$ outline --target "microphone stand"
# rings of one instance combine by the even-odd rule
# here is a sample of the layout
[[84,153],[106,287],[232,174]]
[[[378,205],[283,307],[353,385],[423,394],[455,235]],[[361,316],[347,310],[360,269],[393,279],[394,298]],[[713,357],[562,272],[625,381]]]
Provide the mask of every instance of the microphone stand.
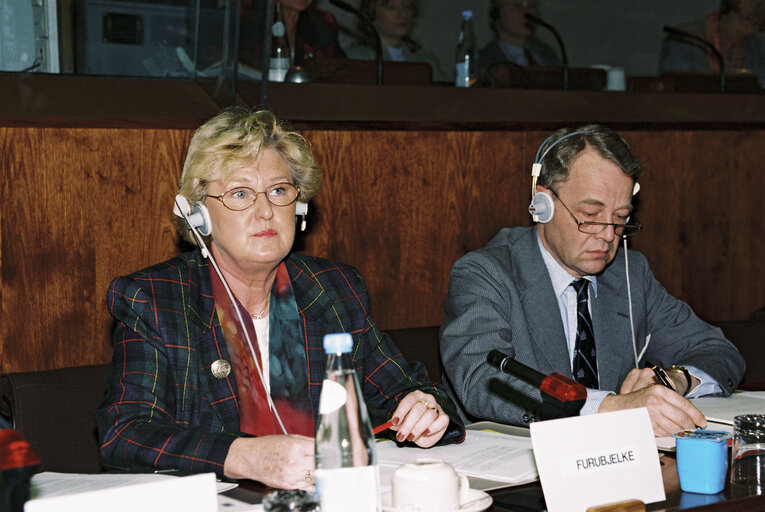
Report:
[[718,62],[720,78],[720,92],[724,94],[726,85],[726,72],[724,60],[718,49],[710,42],[700,37],[685,31],[669,26],[664,26],[663,29],[671,38],[687,44],[700,43],[701,47],[710,51],[715,57]]
[[562,60],[563,90],[568,90],[569,82],[569,70],[567,54],[562,40],[557,30],[551,25],[539,17],[528,12],[524,14],[525,19],[532,23],[543,27],[547,29],[552,33],[556,40],[560,50]]
[[379,33],[370,19],[362,12],[358,9],[352,6],[343,0],[330,0],[330,3],[343,10],[351,13],[357,16],[365,26],[372,33],[374,37],[377,66],[377,85],[383,85],[383,62],[382,45]]
[[[275,2],[279,0],[266,0],[264,16],[265,20],[263,38],[261,66],[261,83],[258,109],[266,109],[268,82],[268,77],[272,47],[272,28],[274,21]],[[237,48],[239,42],[237,38]]]

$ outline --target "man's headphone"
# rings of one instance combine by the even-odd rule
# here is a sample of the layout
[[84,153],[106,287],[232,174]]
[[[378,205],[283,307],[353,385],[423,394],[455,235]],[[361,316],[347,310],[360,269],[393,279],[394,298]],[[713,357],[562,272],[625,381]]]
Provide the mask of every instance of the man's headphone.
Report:
[[[178,194],[175,198],[173,213],[177,216],[185,219],[187,224],[192,231],[197,230],[199,235],[206,237],[212,235],[212,225],[208,209],[202,202],[194,202],[192,205],[185,196]],[[296,216],[302,217],[300,228],[303,232],[306,228],[306,222],[305,217],[308,211],[308,204],[301,201],[297,201],[296,206]]]
[[[549,222],[553,218],[555,209],[552,196],[547,192],[536,192],[537,180],[541,172],[542,166],[542,162],[551,149],[568,138],[578,135],[594,133],[592,130],[579,130],[567,134],[552,143],[542,151],[554,135],[551,135],[544,140],[536,152],[535,161],[532,166],[531,202],[528,208],[534,222],[545,223]],[[633,187],[633,196],[640,190],[640,184],[636,181]]]

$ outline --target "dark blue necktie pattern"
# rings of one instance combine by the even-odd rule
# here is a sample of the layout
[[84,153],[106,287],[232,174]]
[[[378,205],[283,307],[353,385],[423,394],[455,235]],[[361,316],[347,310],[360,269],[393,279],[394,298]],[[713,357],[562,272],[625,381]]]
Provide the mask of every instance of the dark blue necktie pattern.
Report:
[[591,389],[599,389],[596,350],[592,324],[588,306],[588,279],[577,279],[571,283],[577,295],[577,329],[573,365],[573,376],[576,381]]

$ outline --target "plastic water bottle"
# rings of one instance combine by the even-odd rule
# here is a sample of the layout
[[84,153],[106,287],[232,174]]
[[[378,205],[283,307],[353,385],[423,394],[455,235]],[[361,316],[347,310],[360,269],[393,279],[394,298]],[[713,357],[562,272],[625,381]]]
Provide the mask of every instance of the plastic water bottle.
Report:
[[274,82],[284,82],[286,74],[290,67],[290,58],[289,49],[286,38],[286,28],[282,18],[281,9],[281,4],[276,1],[276,11],[275,20],[272,26],[272,44],[271,55],[269,63],[268,80]]
[[455,85],[458,87],[469,87],[473,86],[477,79],[477,50],[472,21],[473,14],[471,10],[464,10],[462,13],[462,24],[457,45],[455,62],[456,64],[456,72]]
[[379,474],[376,462],[375,441],[359,382],[351,362],[350,355],[353,342],[350,333],[328,334],[324,338],[324,348],[327,355],[326,376],[323,382],[319,405],[320,417],[315,439],[316,446],[315,457],[316,466],[315,479],[323,512],[380,512]]

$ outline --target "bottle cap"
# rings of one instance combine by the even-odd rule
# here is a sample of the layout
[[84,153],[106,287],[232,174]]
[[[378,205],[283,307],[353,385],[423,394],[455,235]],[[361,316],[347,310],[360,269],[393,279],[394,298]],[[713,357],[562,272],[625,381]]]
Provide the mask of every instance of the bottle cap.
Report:
[[337,333],[333,334],[324,335],[323,342],[325,353],[350,353],[352,348],[353,343],[352,336],[348,333]]
[[462,11],[462,18],[465,19],[471,19],[473,15],[473,14],[472,10],[466,10]]
[[275,37],[282,37],[286,34],[286,29],[284,23],[280,21],[276,21],[272,26],[272,35]]

